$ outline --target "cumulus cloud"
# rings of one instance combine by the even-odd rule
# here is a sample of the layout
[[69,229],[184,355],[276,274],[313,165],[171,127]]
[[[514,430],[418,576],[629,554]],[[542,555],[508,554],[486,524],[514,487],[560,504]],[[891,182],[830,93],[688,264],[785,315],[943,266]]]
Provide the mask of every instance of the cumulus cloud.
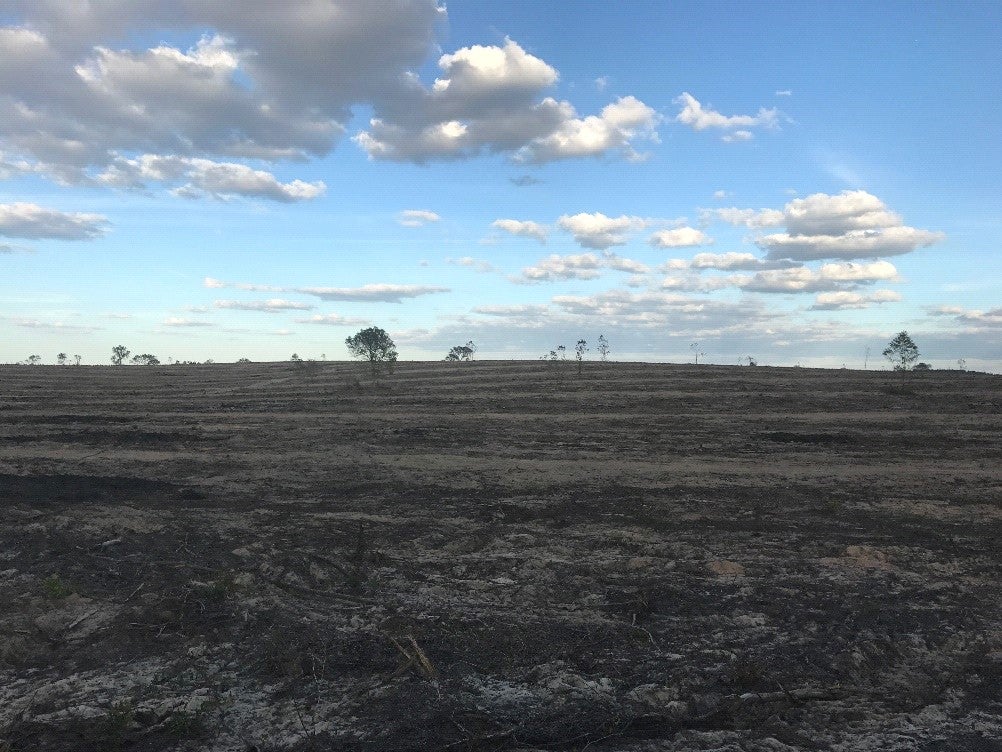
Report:
[[520,275],[512,281],[530,283],[536,282],[549,281],[557,279],[593,279],[599,277],[602,266],[602,261],[600,257],[591,253],[561,256],[553,254],[534,265],[523,269]]
[[535,239],[542,243],[546,243],[549,229],[545,225],[532,221],[528,221],[509,219],[498,219],[492,223],[492,227],[514,235]]
[[902,226],[902,218],[897,214],[888,210],[883,201],[862,189],[833,195],[819,193],[789,202],[783,212],[786,228],[791,235],[840,235],[855,231],[877,230],[890,227]]
[[472,46],[439,57],[440,77],[428,88],[413,75],[407,78],[409,87],[395,98],[375,103],[376,114],[354,140],[371,158],[422,163],[430,160],[467,158],[485,151],[511,154],[517,162],[540,163],[564,158],[600,155],[616,151],[630,158],[635,154],[630,143],[636,138],[655,138],[656,113],[634,97],[624,97],[605,107],[599,115],[580,118],[572,104],[542,94],[557,82],[559,75],[548,63],[530,54],[510,38],[501,46]]
[[700,217],[702,221],[707,222],[718,220],[734,226],[743,226],[754,229],[759,228],[779,226],[784,223],[785,217],[782,211],[770,209],[756,209],[729,207],[727,208],[705,209],[700,210]]
[[864,191],[845,191],[838,195],[816,194],[789,202],[784,209],[782,218],[788,232],[768,235],[758,238],[756,243],[766,251],[769,259],[787,258],[803,261],[827,259],[856,259],[905,254],[940,241],[946,236],[942,233],[904,226],[901,217],[888,209],[880,199]]
[[843,263],[825,264],[818,270],[801,267],[760,271],[751,277],[733,279],[735,286],[751,291],[767,293],[790,293],[832,291],[857,287],[879,281],[895,281],[898,277],[897,271],[893,265],[885,261],[880,261],[869,264]]
[[633,96],[626,96],[603,108],[600,115],[579,118],[569,104],[561,103],[560,111],[563,117],[557,128],[547,135],[535,138],[519,150],[514,157],[517,162],[541,163],[570,158],[599,156],[612,152],[618,152],[630,161],[640,161],[645,157],[633,148],[633,141],[638,138],[658,142],[656,127],[660,119],[654,110]]
[[556,221],[560,228],[572,234],[574,238],[582,247],[603,250],[613,246],[626,244],[630,233],[647,227],[652,221],[640,217],[623,215],[615,218],[597,212],[595,213],[581,213],[574,215],[563,215]]
[[240,163],[218,162],[206,159],[146,154],[132,159],[117,157],[96,179],[99,183],[118,188],[145,190],[150,182],[167,183],[188,181],[172,192],[179,197],[195,198],[207,195],[216,198],[224,199],[236,196],[267,199],[284,203],[290,203],[317,198],[325,193],[326,185],[321,181],[309,183],[299,180],[282,183],[270,172],[253,169]]
[[[144,153],[284,159],[326,154],[335,144],[354,104],[400,95],[406,72],[421,65],[434,43],[434,26],[446,13],[434,0],[396,0],[375,4],[365,0],[339,0],[329,3],[289,0],[278,15],[269,0],[209,0],[165,6],[152,2],[118,3],[111,13],[104,3],[38,3],[15,0],[7,15],[15,25],[0,29],[0,56],[5,62],[0,88],[14,105],[6,112],[3,149],[27,157],[68,180],[79,179],[87,165],[104,166],[121,153]],[[110,42],[161,31],[165,26],[181,29],[201,28],[215,30],[188,50],[161,43],[149,49],[116,49]]]
[[704,107],[697,99],[686,91],[673,101],[682,107],[675,120],[699,131],[711,128],[730,130],[730,140],[746,140],[754,137],[748,129],[754,127],[776,128],[778,124],[778,110],[761,108],[756,115],[740,115],[726,116],[708,107]]
[[868,294],[845,291],[838,291],[818,294],[810,310],[833,310],[864,309],[876,304],[901,301],[902,297],[899,293],[889,290],[878,290]]
[[389,284],[370,284],[359,287],[351,288],[317,287],[303,287],[293,288],[292,291],[315,296],[323,300],[330,301],[379,302],[402,303],[404,299],[414,298],[426,295],[449,292],[449,288],[437,286]]
[[651,236],[649,242],[652,246],[660,248],[670,248],[709,245],[715,241],[702,231],[691,227],[684,226],[676,228],[658,231]]
[[972,330],[994,330],[1002,327],[1002,307],[998,307],[985,311],[974,309],[966,309],[960,306],[940,306],[931,310],[930,314],[936,316],[952,316],[956,321]]
[[89,240],[103,236],[107,231],[108,219],[102,215],[85,213],[67,213],[42,207],[35,204],[19,202],[11,204],[0,204],[0,236],[30,239]]
[[436,213],[428,210],[404,210],[398,216],[398,223],[404,227],[415,228],[424,226],[430,223],[441,221],[441,217]]
[[564,279],[593,279],[599,277],[603,268],[635,274],[644,274],[650,271],[649,267],[641,262],[620,256],[610,251],[605,251],[601,255],[590,253],[563,256],[554,254],[529,267],[524,268],[518,276],[511,278],[513,282],[525,284]]
[[267,312],[275,313],[290,310],[310,310],[315,307],[310,304],[280,299],[270,299],[262,301],[215,300],[214,306],[220,309]]
[[851,259],[871,258],[907,254],[921,247],[930,246],[944,239],[945,234],[907,227],[889,227],[881,229],[853,231],[838,235],[792,235],[785,233],[769,235],[757,239],[758,245],[767,251],[767,257],[773,259],[788,258],[804,261],[834,258]]

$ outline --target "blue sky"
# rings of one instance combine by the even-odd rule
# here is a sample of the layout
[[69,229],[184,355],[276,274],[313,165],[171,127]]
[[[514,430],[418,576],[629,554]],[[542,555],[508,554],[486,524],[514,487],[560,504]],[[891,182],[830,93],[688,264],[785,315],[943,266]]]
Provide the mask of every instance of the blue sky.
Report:
[[0,14],[0,362],[78,353],[86,363],[107,363],[112,345],[183,360],[281,360],[290,356],[346,358],[343,338],[370,324],[388,329],[405,359],[439,359],[454,345],[473,339],[482,357],[535,358],[557,346],[606,334],[615,359],[689,361],[696,341],[707,362],[839,366],[886,367],[878,354],[897,331],[908,329],[931,365],[1002,371],[1001,218],[1002,57],[995,37],[1002,15],[997,5],[760,3],[735,11],[732,3],[451,2],[447,8],[433,0],[290,0],[279,7],[263,0],[92,2],[3,0]]

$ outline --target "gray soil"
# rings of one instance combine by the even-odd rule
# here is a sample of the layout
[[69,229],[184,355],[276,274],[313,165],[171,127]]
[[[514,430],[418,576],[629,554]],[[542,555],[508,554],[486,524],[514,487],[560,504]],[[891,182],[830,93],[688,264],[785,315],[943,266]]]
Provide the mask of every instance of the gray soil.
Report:
[[570,362],[407,363],[377,379],[355,364],[326,363],[160,367],[0,367],[0,750],[4,752],[213,750],[219,752],[447,750],[813,751],[985,752],[1002,750],[1002,377],[954,371],[902,374],[837,370],[587,363],[580,377]]

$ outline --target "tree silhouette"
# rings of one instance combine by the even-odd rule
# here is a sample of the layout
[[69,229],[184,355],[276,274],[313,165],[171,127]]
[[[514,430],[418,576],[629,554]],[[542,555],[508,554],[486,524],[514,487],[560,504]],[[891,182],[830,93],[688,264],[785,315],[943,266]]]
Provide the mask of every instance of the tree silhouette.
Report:
[[882,354],[892,363],[894,371],[907,371],[912,369],[912,365],[919,357],[918,348],[906,331],[900,331],[890,342]]
[[352,357],[368,361],[374,374],[378,374],[381,365],[385,363],[391,372],[398,355],[395,344],[386,331],[378,327],[369,327],[346,339],[345,343]]
[[449,361],[471,361],[478,348],[472,340],[463,345],[452,347],[444,360]]
[[112,351],[111,361],[114,365],[119,366],[127,359],[130,354],[130,350],[121,344],[113,348]]
[[607,340],[603,334],[598,337],[598,342],[597,349],[603,362],[607,361],[608,356],[610,353],[610,348]]

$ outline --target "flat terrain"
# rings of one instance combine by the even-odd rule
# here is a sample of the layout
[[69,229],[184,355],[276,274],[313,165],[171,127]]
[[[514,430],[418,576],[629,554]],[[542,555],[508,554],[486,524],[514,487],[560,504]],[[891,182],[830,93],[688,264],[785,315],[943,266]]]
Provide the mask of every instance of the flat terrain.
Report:
[[1002,377],[953,371],[906,374],[837,370],[587,363],[580,378],[570,362],[401,363],[393,375],[376,380],[355,363],[259,364],[167,367],[0,367],[0,749],[5,752],[206,750],[252,752],[331,750],[623,750],[999,752],[1002,743]]

